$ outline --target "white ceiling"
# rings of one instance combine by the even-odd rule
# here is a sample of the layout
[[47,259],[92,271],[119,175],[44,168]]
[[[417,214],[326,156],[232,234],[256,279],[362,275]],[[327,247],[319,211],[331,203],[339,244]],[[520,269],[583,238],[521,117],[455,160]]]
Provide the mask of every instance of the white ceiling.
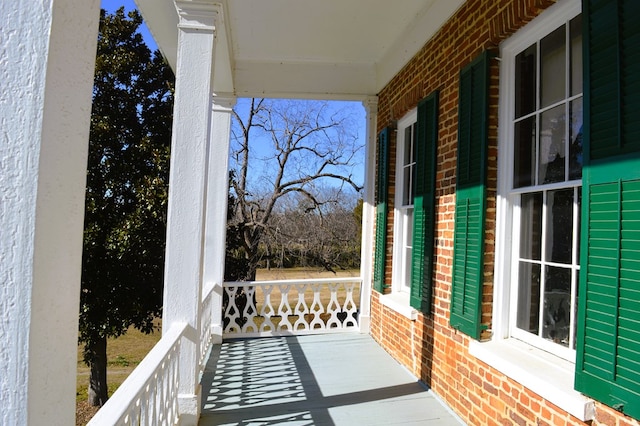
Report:
[[[217,39],[214,91],[233,93],[237,96],[302,97],[340,99],[360,99],[378,93],[384,86],[458,8],[465,0],[219,0],[222,20],[216,23]],[[168,61],[175,69],[178,19],[173,0],[135,0],[149,28]]]

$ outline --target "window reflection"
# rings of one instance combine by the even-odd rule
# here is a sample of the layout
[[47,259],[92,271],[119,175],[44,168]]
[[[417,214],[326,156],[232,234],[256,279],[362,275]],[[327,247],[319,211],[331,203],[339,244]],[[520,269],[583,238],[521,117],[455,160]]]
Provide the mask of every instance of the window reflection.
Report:
[[581,179],[582,175],[583,158],[582,145],[583,107],[582,98],[579,98],[571,102],[570,111],[570,135],[569,158],[569,180],[574,180]]
[[545,269],[545,286],[543,318],[543,330],[542,337],[564,346],[569,346],[571,315],[571,269],[548,266]]
[[541,113],[540,143],[539,162],[539,184],[544,184],[565,181],[565,175],[565,106],[561,105]]
[[541,40],[540,45],[540,63],[541,107],[543,108],[561,100],[565,97],[565,79],[566,61],[565,38],[565,27],[562,26]]

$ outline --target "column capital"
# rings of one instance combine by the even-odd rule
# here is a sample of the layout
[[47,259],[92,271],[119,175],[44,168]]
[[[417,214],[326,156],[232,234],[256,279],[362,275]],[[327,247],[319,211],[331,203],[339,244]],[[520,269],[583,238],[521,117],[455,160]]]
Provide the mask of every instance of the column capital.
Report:
[[178,29],[192,29],[214,31],[217,19],[221,12],[221,4],[209,1],[179,0],[175,0],[175,4],[179,18]]
[[237,101],[237,97],[231,94],[223,93],[218,94],[214,92],[212,99],[212,111],[229,112],[233,109]]
[[377,114],[378,110],[378,97],[376,96],[370,96],[368,97],[362,101],[362,103],[365,108],[366,112],[368,115],[372,115]]

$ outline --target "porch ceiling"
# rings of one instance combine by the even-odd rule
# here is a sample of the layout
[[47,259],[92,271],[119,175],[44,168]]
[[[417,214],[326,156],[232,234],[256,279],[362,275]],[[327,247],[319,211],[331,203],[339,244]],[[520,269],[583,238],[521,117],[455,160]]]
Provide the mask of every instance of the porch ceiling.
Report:
[[[214,3],[219,5],[221,19],[217,24],[217,42],[214,84],[214,91],[245,97],[257,96],[356,99],[377,94],[382,88],[460,6],[465,0],[404,0],[397,2],[381,0],[221,0],[214,2],[200,0],[200,3]],[[178,16],[173,0],[135,0],[150,30],[174,70],[176,62]]]

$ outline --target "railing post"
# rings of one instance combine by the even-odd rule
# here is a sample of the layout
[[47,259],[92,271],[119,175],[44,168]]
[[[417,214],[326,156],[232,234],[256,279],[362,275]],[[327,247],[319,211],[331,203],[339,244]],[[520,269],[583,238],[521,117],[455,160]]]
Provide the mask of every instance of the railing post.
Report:
[[163,320],[163,333],[177,323],[186,323],[189,327],[190,339],[183,339],[179,363],[179,406],[181,425],[197,425],[200,408],[199,362],[200,354],[199,346],[200,316],[203,276],[203,260],[208,158],[210,139],[210,129],[215,39],[215,24],[218,12],[217,7],[213,2],[175,0],[179,17],[173,131],[172,141],[166,252]]
[[213,98],[211,117],[211,147],[209,159],[208,178],[205,249],[204,258],[204,277],[205,289],[213,288],[211,307],[211,324],[202,324],[203,327],[212,327],[212,343],[221,343],[223,330],[222,319],[222,284],[224,280],[224,271],[226,244],[226,228],[229,180],[228,171],[228,154],[229,150],[232,108],[235,104],[236,98],[232,96],[223,96],[216,94]]
[[378,107],[378,101],[377,97],[371,97],[363,102],[366,112],[367,125],[366,130],[365,159],[365,180],[363,194],[362,229],[361,252],[361,273],[362,281],[360,307],[360,329],[362,333],[368,333],[370,329],[370,323],[371,313],[370,305],[372,281],[373,231],[373,216],[375,172],[375,160],[376,156],[375,149],[376,122]]

